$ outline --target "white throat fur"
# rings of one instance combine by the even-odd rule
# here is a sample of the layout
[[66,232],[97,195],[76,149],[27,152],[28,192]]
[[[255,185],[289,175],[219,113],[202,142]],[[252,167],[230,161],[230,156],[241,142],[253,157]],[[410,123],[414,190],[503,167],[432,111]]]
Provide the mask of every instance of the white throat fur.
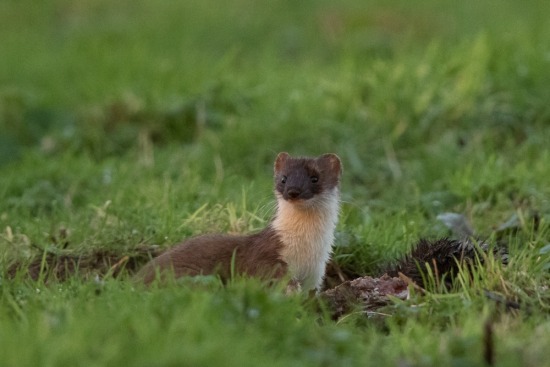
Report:
[[294,203],[284,200],[280,194],[276,193],[278,202],[277,213],[271,225],[280,237],[283,244],[281,259],[287,263],[289,272],[294,280],[299,282],[303,290],[320,289],[325,273],[327,263],[330,258],[339,211],[339,191],[338,186],[302,203]]

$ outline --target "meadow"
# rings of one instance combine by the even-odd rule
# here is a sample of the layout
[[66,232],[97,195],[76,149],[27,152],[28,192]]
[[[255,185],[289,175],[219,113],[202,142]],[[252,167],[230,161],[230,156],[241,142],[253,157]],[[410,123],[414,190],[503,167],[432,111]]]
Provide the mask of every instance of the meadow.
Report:
[[[204,1],[9,0],[0,2],[0,366],[219,366],[486,366],[487,324],[494,340],[494,366],[550,366],[550,148],[550,3],[543,1],[358,1]],[[13,277],[7,274],[10,265],[55,256],[108,252],[123,257],[142,248],[165,249],[190,236],[208,232],[248,233],[265,227],[274,211],[272,164],[278,151],[311,156],[334,151],[343,160],[342,207],[332,261],[350,274],[373,275],[408,252],[420,238],[439,238],[451,234],[436,216],[449,212],[462,214],[472,223],[477,235],[492,245],[505,244],[509,254],[507,265],[491,258],[448,290],[433,286],[405,301],[396,300],[375,315],[358,310],[336,321],[313,300],[303,295],[285,296],[279,287],[270,288],[255,279],[235,279],[225,286],[214,278],[185,279],[169,286],[146,289],[131,281],[131,267],[116,276],[77,268],[69,279],[57,280],[43,271],[36,280],[21,271]],[[519,309],[508,310],[486,292],[518,304]]]

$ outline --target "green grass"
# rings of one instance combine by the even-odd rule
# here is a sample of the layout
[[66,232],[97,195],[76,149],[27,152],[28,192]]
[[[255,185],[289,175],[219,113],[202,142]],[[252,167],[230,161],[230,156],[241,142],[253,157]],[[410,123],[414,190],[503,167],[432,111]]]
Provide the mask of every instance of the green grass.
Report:
[[[0,267],[50,251],[79,253],[92,249],[112,249],[122,255],[142,244],[168,247],[189,236],[212,231],[244,233],[262,228],[273,213],[272,164],[277,151],[311,155],[334,151],[344,160],[343,204],[334,257],[341,267],[368,275],[407,251],[418,238],[448,235],[435,216],[444,212],[462,213],[470,219],[479,235],[508,242],[511,257],[506,267],[492,260],[449,292],[430,292],[387,307],[376,318],[357,312],[335,322],[302,296],[283,297],[279,289],[267,289],[253,280],[236,280],[225,288],[214,282],[184,281],[166,288],[142,290],[125,277],[100,281],[77,277],[62,283],[0,278],[0,366],[120,365],[251,365],[358,365],[483,366],[483,323],[492,320],[497,366],[549,366],[550,256],[550,163],[550,41],[549,4],[544,1],[516,2],[382,1],[229,1],[50,1],[1,1],[0,7]],[[507,312],[482,294],[486,289],[522,303],[518,312]],[[520,220],[518,230],[502,235],[493,230],[516,214]],[[532,216],[539,217],[538,227],[533,229]]]

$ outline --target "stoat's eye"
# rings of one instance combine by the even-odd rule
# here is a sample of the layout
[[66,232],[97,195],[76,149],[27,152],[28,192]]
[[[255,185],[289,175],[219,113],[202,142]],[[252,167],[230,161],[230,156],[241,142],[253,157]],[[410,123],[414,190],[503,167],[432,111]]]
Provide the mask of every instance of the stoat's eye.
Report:
[[283,175],[281,179],[281,183],[284,184],[285,184],[287,180],[287,176],[285,176]]
[[317,183],[319,179],[317,176],[311,176],[310,179],[312,183]]

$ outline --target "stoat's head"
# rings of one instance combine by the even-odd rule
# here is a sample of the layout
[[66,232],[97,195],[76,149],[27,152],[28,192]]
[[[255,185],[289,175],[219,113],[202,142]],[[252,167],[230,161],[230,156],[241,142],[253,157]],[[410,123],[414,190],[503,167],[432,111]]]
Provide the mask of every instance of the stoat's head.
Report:
[[292,203],[296,203],[305,204],[315,198],[319,198],[327,194],[336,194],[340,181],[342,172],[342,165],[338,156],[334,154],[325,154],[315,158],[296,158],[292,157],[287,153],[283,152],[278,154],[274,166],[275,191],[278,197]]

